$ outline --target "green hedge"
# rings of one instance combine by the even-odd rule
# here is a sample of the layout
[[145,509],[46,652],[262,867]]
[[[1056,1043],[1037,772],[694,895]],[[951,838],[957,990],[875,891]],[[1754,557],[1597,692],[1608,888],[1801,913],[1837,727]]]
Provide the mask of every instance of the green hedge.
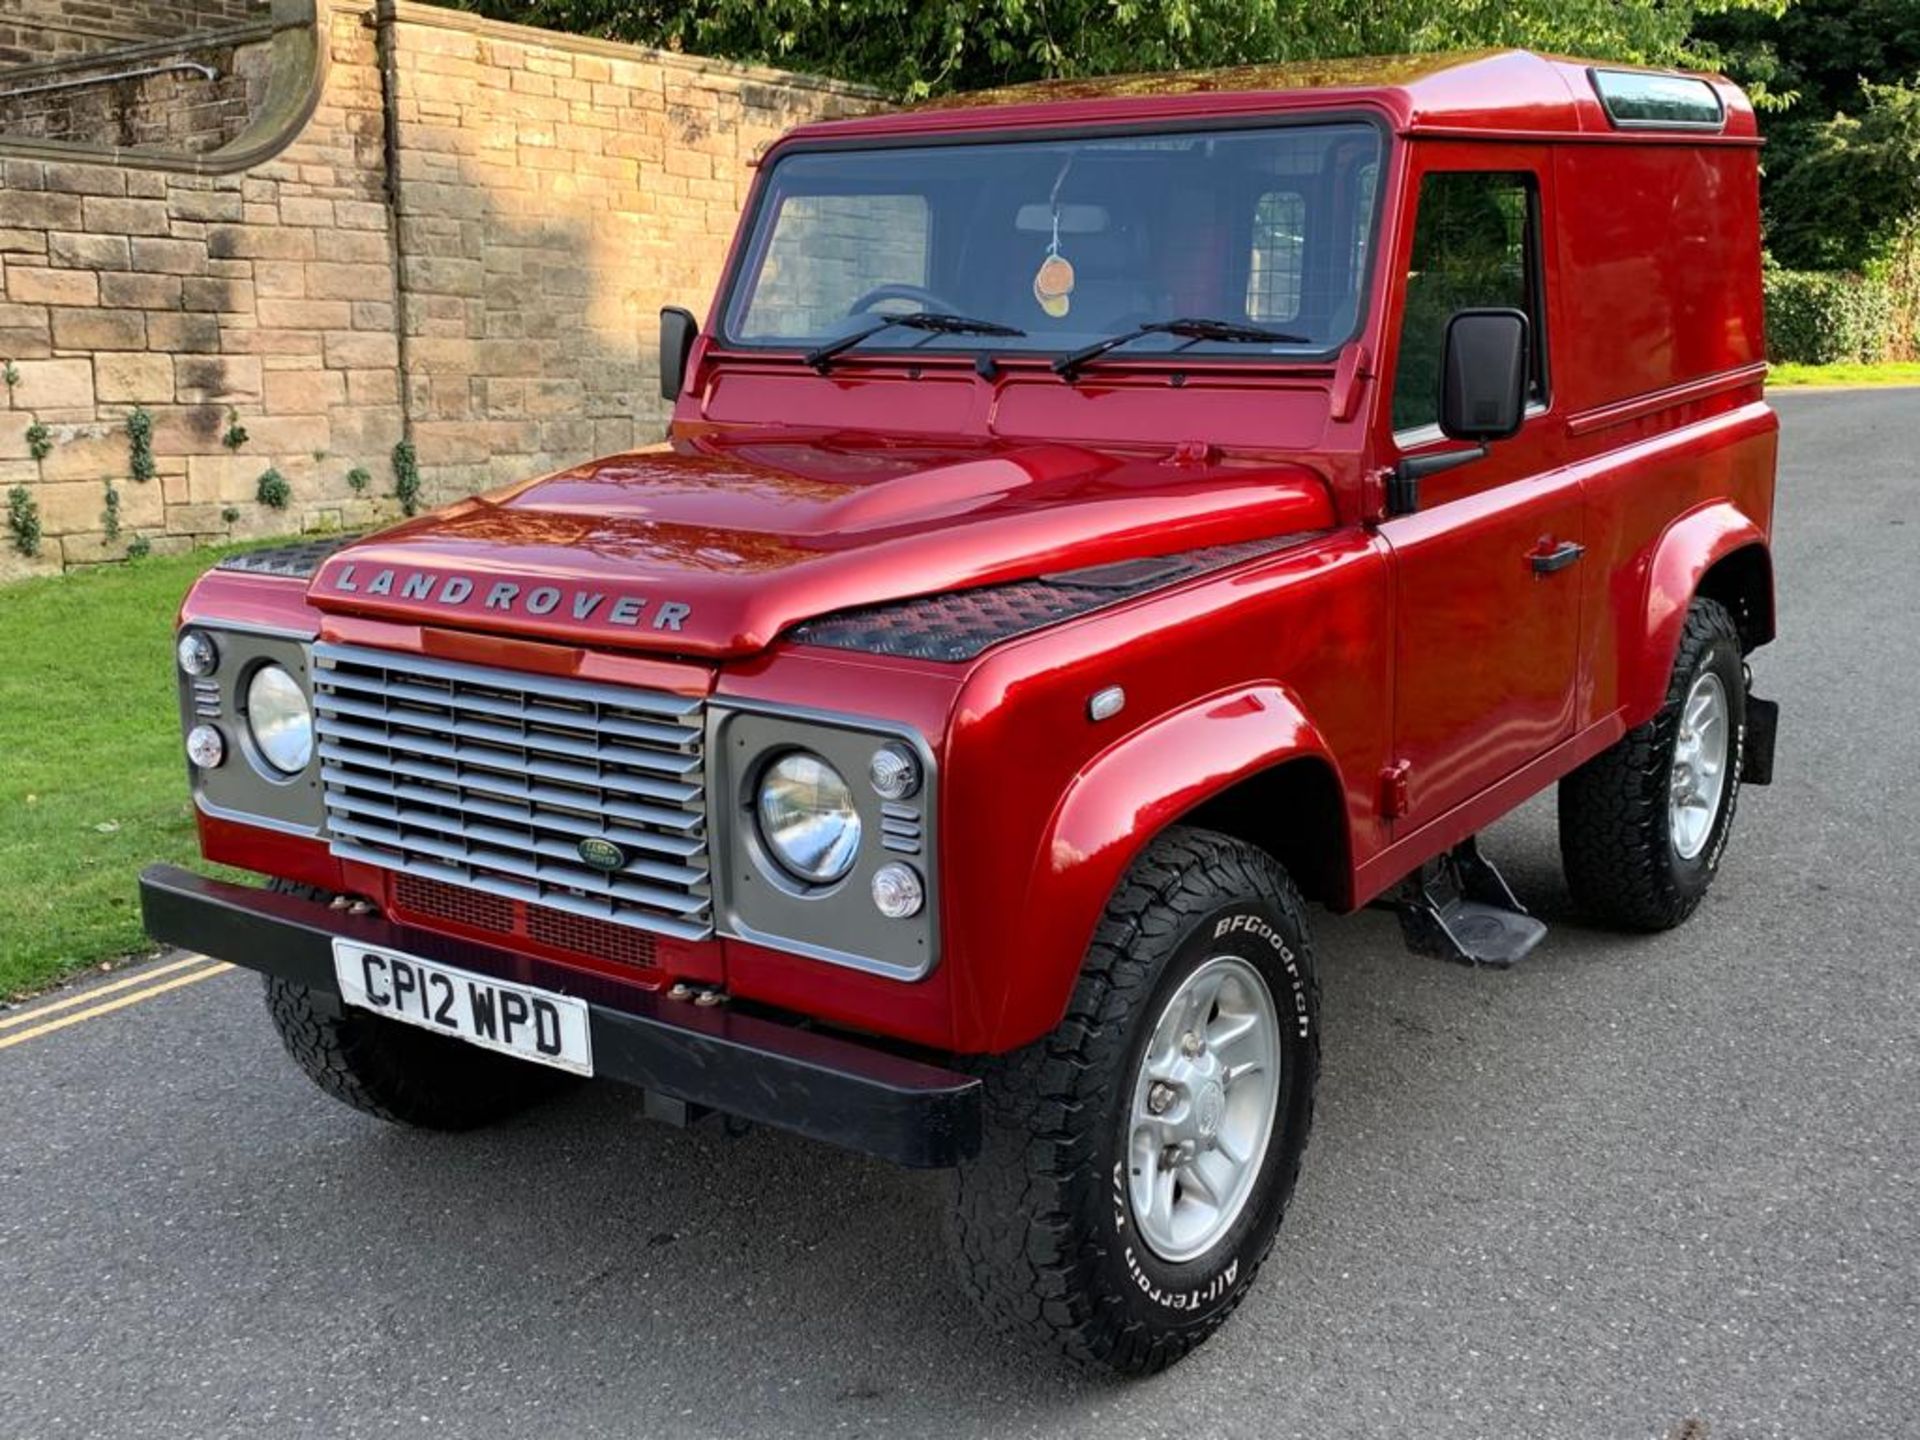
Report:
[[1778,362],[1825,364],[1840,362],[1878,363],[1893,357],[1898,344],[1895,298],[1890,287],[1881,279],[1837,272],[1795,271],[1769,268],[1764,279],[1769,359]]

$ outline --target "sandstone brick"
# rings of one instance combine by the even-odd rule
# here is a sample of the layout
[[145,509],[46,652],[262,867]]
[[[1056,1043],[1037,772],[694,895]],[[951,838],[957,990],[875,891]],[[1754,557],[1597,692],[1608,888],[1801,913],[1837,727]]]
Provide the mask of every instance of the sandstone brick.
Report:
[[346,381],[342,372],[324,370],[272,370],[265,375],[262,396],[265,407],[274,414],[324,414],[345,402],[347,397]]
[[330,229],[335,225],[334,202],[329,199],[283,195],[278,205],[278,221],[287,225],[308,226],[320,229]]
[[0,191],[0,226],[23,228],[71,231],[84,228],[82,197],[9,188]]
[[256,314],[262,327],[316,330],[347,329],[351,327],[351,307],[345,300],[300,300],[262,297],[258,302]]
[[341,406],[328,413],[333,446],[349,454],[386,454],[405,433],[404,416],[398,407]]
[[227,454],[222,440],[227,424],[227,407],[219,405],[173,406],[154,410],[153,448],[158,456],[221,456]]
[[397,372],[392,370],[357,370],[345,372],[348,402],[357,405],[399,405],[400,389]]
[[162,354],[130,353],[102,353],[94,359],[94,377],[96,396],[100,403],[138,403],[171,401],[174,393],[174,363],[172,357]]
[[92,362],[83,358],[16,361],[20,382],[12,389],[12,402],[15,409],[33,411],[90,410],[95,402]]
[[[42,475],[48,481],[73,480],[103,480],[126,476],[130,460],[127,435],[120,428],[90,427],[100,433],[62,434],[63,427],[55,431],[53,447],[41,462]],[[69,523],[64,529],[83,528]]]
[[398,339],[393,335],[370,332],[334,331],[325,336],[325,362],[330,368],[347,369],[372,369],[397,367],[399,363]]
[[200,275],[206,273],[208,261],[207,246],[204,241],[192,239],[142,237],[131,240],[131,266],[137,270],[177,275]]
[[183,191],[176,188],[170,191],[167,202],[169,214],[176,220],[187,220],[206,223],[240,221],[242,214],[242,201],[238,191],[211,191],[199,192]]
[[[104,272],[98,276],[99,297],[102,304],[113,307],[177,310],[181,307],[182,294],[181,279],[175,275],[132,272]],[[70,272],[87,273],[93,279],[93,272]]]
[[71,306],[95,305],[100,301],[99,279],[93,271],[15,266],[9,267],[7,274],[7,293],[13,302]]
[[[248,424],[251,436],[249,448],[259,454],[296,459],[300,456],[332,449],[331,429],[326,416],[266,416],[249,419]],[[280,467],[287,472],[287,464]]]
[[154,312],[148,316],[147,333],[152,349],[174,352],[208,353],[220,350],[221,332],[217,318],[209,314]]
[[64,267],[125,270],[130,267],[130,245],[127,237],[120,235],[96,235],[55,231],[48,236],[49,254],[53,264]]
[[0,228],[0,254],[21,254],[44,255],[47,249],[47,237],[44,231],[7,228]]
[[34,497],[39,505],[42,525],[46,535],[61,535],[99,529],[105,502],[103,485],[96,479],[43,484],[35,488]]
[[245,224],[213,226],[209,229],[206,239],[209,257],[220,259],[245,258],[311,260],[315,253],[315,239],[312,230]]
[[185,404],[216,403],[231,404],[258,401],[263,391],[263,376],[260,358],[253,356],[233,355],[175,356],[173,364],[177,400]]
[[47,189],[76,195],[123,196],[127,193],[127,176],[124,170],[108,166],[62,163],[48,163],[44,171]]
[[54,323],[54,349],[146,349],[146,316],[135,309],[49,309],[47,318]]
[[315,262],[307,266],[307,294],[315,299],[388,300],[393,292],[392,275],[385,265],[324,262]]
[[97,234],[105,233],[131,235],[165,236],[169,234],[169,218],[164,201],[144,199],[120,199],[97,196],[85,196],[82,201],[85,229]]
[[181,281],[181,308],[191,311],[251,314],[255,310],[256,292],[254,283],[250,280],[202,277],[189,277]]

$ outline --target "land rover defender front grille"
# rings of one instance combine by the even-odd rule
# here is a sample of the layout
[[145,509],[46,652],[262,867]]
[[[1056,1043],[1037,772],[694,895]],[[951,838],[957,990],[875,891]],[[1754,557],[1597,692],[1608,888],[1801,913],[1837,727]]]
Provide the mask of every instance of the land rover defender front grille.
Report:
[[[705,939],[713,930],[705,819],[704,706],[699,698],[507,671],[322,642],[313,648],[313,696],[328,830],[335,855],[568,913],[682,939]],[[609,872],[583,860],[582,840],[610,842],[623,862]]]

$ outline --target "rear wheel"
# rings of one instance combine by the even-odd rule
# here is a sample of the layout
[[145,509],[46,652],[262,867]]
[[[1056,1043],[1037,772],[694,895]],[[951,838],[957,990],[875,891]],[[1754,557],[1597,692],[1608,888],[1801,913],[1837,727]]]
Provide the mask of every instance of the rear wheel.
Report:
[[1720,865],[1737,803],[1746,729],[1745,672],[1738,631],[1729,612],[1715,600],[1695,599],[1686,619],[1665,702],[1658,714],[1560,782],[1559,828],[1564,870],[1577,904],[1596,918],[1621,928],[1655,931],[1679,925],[1698,907]]
[[[460,1131],[492,1123],[575,1083],[573,1077],[341,1005],[337,998],[279,978],[267,977],[266,1005],[288,1053],[315,1084],[339,1101],[380,1119],[430,1129]],[[277,880],[270,888],[320,900],[327,896],[311,888]]]
[[1160,1370],[1205,1340],[1239,1304],[1271,1244],[1299,1170],[1310,1124],[1318,1066],[1317,991],[1301,899],[1283,870],[1266,854],[1224,835],[1182,828],[1157,839],[1114,893],[1094,938],[1066,1018],[1051,1037],[982,1065],[988,1100],[984,1151],[958,1172],[950,1233],[963,1284],[995,1326],[1131,1374]]

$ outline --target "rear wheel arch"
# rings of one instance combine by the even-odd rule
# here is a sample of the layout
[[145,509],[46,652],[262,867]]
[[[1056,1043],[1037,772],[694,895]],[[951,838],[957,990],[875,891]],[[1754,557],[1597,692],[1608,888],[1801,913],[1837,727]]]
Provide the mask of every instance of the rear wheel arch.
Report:
[[1775,639],[1775,601],[1772,556],[1764,544],[1752,543],[1723,555],[1712,564],[1698,582],[1696,597],[1715,600],[1730,613],[1739,632],[1743,651],[1749,652]]

